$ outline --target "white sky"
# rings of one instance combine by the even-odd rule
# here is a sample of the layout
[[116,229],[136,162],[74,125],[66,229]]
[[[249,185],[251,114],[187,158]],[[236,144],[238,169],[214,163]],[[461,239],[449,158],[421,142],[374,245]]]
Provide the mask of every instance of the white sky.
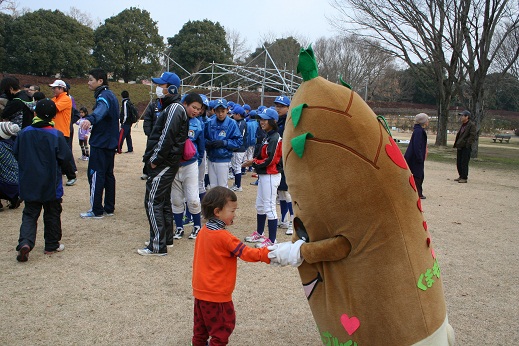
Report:
[[261,38],[267,37],[280,38],[289,36],[304,37],[310,44],[318,38],[335,36],[335,32],[325,16],[331,17],[334,11],[327,0],[262,0],[258,1],[236,0],[167,1],[162,0],[150,1],[95,0],[73,1],[56,0],[43,2],[39,0],[18,0],[18,9],[28,8],[32,10],[42,9],[59,9],[63,12],[68,12],[72,6],[90,15],[93,20],[103,22],[107,18],[116,15],[126,8],[135,7],[147,10],[153,20],[158,22],[159,34],[166,39],[175,35],[187,21],[208,19],[214,22],[218,22],[227,29],[236,30],[245,38],[250,50],[254,50],[262,42]]

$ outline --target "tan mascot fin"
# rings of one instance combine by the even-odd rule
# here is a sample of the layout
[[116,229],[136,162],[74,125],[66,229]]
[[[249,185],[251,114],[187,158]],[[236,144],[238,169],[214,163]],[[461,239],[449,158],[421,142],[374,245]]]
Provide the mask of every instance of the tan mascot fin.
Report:
[[348,87],[332,83],[318,76],[317,66],[311,47],[300,52],[298,68],[304,79],[293,98],[283,137],[283,159],[285,172],[294,207],[294,243],[281,243],[272,253],[273,260],[284,266],[282,248],[288,246],[291,257],[297,252],[298,268],[305,292],[324,345],[355,345],[359,346],[388,345],[453,345],[454,333],[448,322],[440,269],[412,176],[400,150],[384,126],[365,102]]

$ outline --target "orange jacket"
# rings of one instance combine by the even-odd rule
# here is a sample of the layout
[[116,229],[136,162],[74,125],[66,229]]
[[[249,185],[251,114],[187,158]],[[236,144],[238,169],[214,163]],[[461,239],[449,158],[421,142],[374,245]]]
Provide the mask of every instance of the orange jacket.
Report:
[[65,137],[70,137],[70,128],[72,108],[72,100],[68,94],[65,91],[58,96],[51,99],[55,102],[57,110],[56,117],[54,118],[55,128],[62,132]]
[[204,225],[199,232],[196,239],[194,251],[192,284],[194,297],[201,300],[213,302],[227,302],[232,300],[232,293],[235,287],[237,270],[237,257],[249,262],[260,262],[271,263],[267,255],[269,251],[266,247],[259,249],[248,247],[228,231],[223,229],[219,230],[210,230]]

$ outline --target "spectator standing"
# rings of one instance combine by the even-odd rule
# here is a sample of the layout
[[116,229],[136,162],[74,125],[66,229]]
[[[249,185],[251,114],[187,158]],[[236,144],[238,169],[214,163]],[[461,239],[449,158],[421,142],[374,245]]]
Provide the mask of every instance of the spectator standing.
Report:
[[459,176],[455,181],[459,183],[467,183],[470,157],[472,150],[472,145],[476,138],[477,131],[476,126],[471,120],[471,114],[469,110],[465,110],[458,114],[460,117],[461,127],[457,134],[455,139],[454,148],[457,148],[457,168]]
[[153,78],[152,81],[158,86],[156,91],[158,95],[164,95],[161,104],[164,108],[157,118],[147,142],[146,150],[143,159],[147,166],[148,177],[146,183],[146,191],[144,203],[150,227],[150,237],[145,248],[137,250],[139,254],[145,256],[149,255],[162,256],[167,255],[167,246],[173,246],[173,220],[171,200],[171,187],[179,167],[189,129],[188,119],[185,108],[180,103],[180,98],[177,85],[181,85],[178,75],[168,72],[168,76],[163,74],[160,78]]
[[[71,125],[72,105],[72,101],[67,92],[67,87],[65,82],[61,80],[55,80],[52,84],[48,85],[52,88],[55,97],[51,99],[55,103],[57,111],[54,121],[56,129],[62,132],[70,148],[71,148],[71,133],[70,129]],[[62,167],[63,173],[65,173],[67,177],[67,186],[74,186],[77,180],[75,165],[72,157],[71,162],[64,163]]]
[[429,123],[429,118],[427,114],[423,113],[420,113],[415,116],[415,122],[409,145],[404,156],[413,176],[419,197],[423,199],[427,198],[423,194],[423,189],[422,185],[424,180],[424,164],[427,153],[427,134],[425,130]]
[[28,96],[29,96],[34,99],[34,95],[36,92],[40,92],[40,87],[37,85],[31,85],[28,90],[27,92]]
[[37,102],[35,109],[35,117],[32,125],[25,128],[20,132],[14,146],[14,155],[18,161],[19,167],[20,196],[24,201],[24,207],[17,251],[17,261],[22,262],[27,261],[29,253],[35,246],[38,219],[43,207],[44,211],[43,219],[44,223],[45,254],[50,254],[64,250],[64,245],[60,243],[62,235],[61,220],[63,188],[60,164],[69,161],[71,157],[71,152],[61,131],[53,128],[53,119],[58,111],[54,102],[48,98]]
[[[88,167],[88,178],[90,186],[90,210],[80,214],[81,218],[101,218],[105,215],[112,216],[115,209],[115,204],[116,180],[114,174],[114,159],[118,143],[119,125],[119,104],[117,98],[108,86],[107,74],[103,69],[95,68],[89,72],[88,86],[90,90],[94,91],[94,97],[96,101],[93,112],[85,116],[81,126],[81,130],[86,130],[92,126],[90,140],[90,155]],[[103,191],[104,193],[104,206],[103,203]]]
[[121,104],[120,121],[121,127],[119,136],[118,153],[122,153],[122,145],[126,139],[127,149],[126,153],[133,153],[133,146],[131,134],[131,128],[134,122],[132,104],[130,100],[128,91],[124,90],[121,94],[122,98],[123,98]]
[[32,109],[25,102],[32,102],[32,97],[29,96],[26,91],[21,89],[18,80],[14,77],[9,76],[4,78],[0,82],[0,92],[3,92],[6,96],[7,102],[2,113],[2,119],[10,121],[20,126],[22,129],[30,125],[31,125],[34,114]]
[[[14,142],[17,134],[20,130],[19,126],[11,122],[0,122],[0,199],[8,200],[10,209],[18,208],[20,204],[19,193],[19,183],[18,164],[13,153]],[[4,210],[1,202],[0,201],[0,211]]]
[[235,105],[233,112],[233,117],[236,122],[241,136],[243,140],[241,146],[234,151],[232,155],[231,166],[234,173],[234,179],[235,183],[230,189],[236,192],[241,192],[242,190],[241,182],[242,178],[242,169],[245,170],[242,166],[245,158],[247,147],[246,143],[247,141],[247,125],[244,119],[245,115],[245,111],[240,105]]
[[227,345],[235,326],[236,318],[232,296],[236,283],[238,257],[247,262],[263,262],[269,264],[268,248],[252,249],[244,244],[225,228],[233,224],[236,210],[238,206],[236,194],[228,189],[216,186],[209,191],[202,202],[202,211],[204,216],[208,221],[200,231],[195,243],[193,261],[193,270],[192,283],[194,300],[194,320],[192,346],[219,345]]

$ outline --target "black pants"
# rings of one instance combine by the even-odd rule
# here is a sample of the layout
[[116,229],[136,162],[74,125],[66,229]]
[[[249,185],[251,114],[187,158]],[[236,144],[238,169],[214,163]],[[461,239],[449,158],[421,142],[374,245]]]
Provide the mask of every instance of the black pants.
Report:
[[415,176],[413,176],[417,190],[419,197],[422,197],[423,195],[423,191],[422,187],[424,179],[422,176],[422,178],[418,178]]
[[159,166],[154,169],[148,166],[149,175],[146,184],[146,191],[144,203],[150,226],[150,243],[147,248],[156,253],[167,253],[167,244],[173,244],[173,216],[171,204],[171,187],[178,169],[178,165],[174,166]]
[[31,202],[25,201],[25,204],[22,216],[22,221],[17,249],[18,252],[22,246],[28,244],[32,250],[34,248],[35,244],[37,229],[37,222],[43,206],[44,213],[43,215],[44,227],[45,251],[53,251],[57,249],[62,236],[61,221],[60,217],[62,212],[61,199],[48,202]]
[[[113,213],[115,209],[115,190],[116,182],[114,174],[114,165],[115,149],[110,149],[91,147],[88,168],[88,178],[90,186],[90,202],[92,211],[96,215],[102,215],[104,210],[108,213]],[[103,204],[103,191],[104,193],[104,207]]]
[[471,148],[458,148],[457,151],[457,168],[459,175],[460,179],[468,179],[469,164],[471,152]]

